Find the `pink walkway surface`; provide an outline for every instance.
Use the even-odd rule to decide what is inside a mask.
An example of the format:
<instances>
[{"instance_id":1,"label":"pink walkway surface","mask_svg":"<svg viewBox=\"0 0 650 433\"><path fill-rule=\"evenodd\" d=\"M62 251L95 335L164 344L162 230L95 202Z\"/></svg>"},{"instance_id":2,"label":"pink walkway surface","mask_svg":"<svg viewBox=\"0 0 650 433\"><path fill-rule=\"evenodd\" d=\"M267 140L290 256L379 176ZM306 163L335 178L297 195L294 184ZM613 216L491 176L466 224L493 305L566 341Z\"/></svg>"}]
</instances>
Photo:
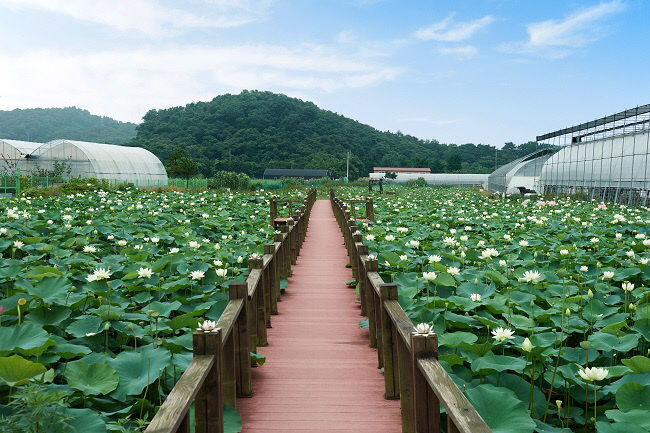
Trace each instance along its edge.
<instances>
[{"instance_id":1,"label":"pink walkway surface","mask_svg":"<svg viewBox=\"0 0 650 433\"><path fill-rule=\"evenodd\" d=\"M286 293L278 305L279 316L272 316L272 329L268 330L269 347L258 348L258 352L267 357L266 364L253 370L254 397L247 399L237 399L237 407L243 418L244 432L355 432L401 432L400 403L383 399L384 387L383 375L377 367L377 351L368 347L368 330L359 328L360 308L354 301L354 290L344 284L352 279L351 270L344 267L348 261L342 237L328 201L319 199L315 204L311 215L309 229Z\"/></svg>"}]
</instances>

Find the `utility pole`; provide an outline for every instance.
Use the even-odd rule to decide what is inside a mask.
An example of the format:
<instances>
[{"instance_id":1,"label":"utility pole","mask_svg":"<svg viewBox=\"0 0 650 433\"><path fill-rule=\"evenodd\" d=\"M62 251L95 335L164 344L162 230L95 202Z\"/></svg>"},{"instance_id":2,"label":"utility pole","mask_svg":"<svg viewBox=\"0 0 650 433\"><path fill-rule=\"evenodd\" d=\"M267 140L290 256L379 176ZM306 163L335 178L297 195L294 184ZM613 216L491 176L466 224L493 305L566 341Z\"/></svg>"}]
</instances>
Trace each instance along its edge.
<instances>
[{"instance_id":1,"label":"utility pole","mask_svg":"<svg viewBox=\"0 0 650 433\"><path fill-rule=\"evenodd\" d=\"M350 181L349 180L349 164L350 156L350 152L349 150L347 154L346 169L346 182Z\"/></svg>"}]
</instances>

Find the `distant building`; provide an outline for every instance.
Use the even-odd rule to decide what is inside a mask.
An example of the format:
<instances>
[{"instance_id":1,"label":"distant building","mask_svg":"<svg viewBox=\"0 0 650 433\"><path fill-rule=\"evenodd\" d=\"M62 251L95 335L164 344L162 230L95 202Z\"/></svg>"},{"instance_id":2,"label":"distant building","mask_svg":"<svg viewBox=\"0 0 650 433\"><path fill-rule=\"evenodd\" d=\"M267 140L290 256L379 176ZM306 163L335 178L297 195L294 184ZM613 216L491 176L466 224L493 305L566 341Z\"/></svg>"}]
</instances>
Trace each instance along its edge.
<instances>
[{"instance_id":1,"label":"distant building","mask_svg":"<svg viewBox=\"0 0 650 433\"><path fill-rule=\"evenodd\" d=\"M394 173L411 174L424 174L431 173L430 168L414 168L392 167L374 167L373 170L374 173L386 173L390 172Z\"/></svg>"},{"instance_id":2,"label":"distant building","mask_svg":"<svg viewBox=\"0 0 650 433\"><path fill-rule=\"evenodd\" d=\"M401 183L422 178L430 185L463 186L474 186L483 187L487 182L488 174L472 174L438 173L402 173L396 172L396 179L389 179L390 182ZM369 173L370 179L378 179L385 178L386 173L382 172Z\"/></svg>"},{"instance_id":3,"label":"distant building","mask_svg":"<svg viewBox=\"0 0 650 433\"><path fill-rule=\"evenodd\" d=\"M320 178L331 178L331 172L328 170L302 169L265 169L263 175L263 179L297 178L309 179Z\"/></svg>"}]
</instances>

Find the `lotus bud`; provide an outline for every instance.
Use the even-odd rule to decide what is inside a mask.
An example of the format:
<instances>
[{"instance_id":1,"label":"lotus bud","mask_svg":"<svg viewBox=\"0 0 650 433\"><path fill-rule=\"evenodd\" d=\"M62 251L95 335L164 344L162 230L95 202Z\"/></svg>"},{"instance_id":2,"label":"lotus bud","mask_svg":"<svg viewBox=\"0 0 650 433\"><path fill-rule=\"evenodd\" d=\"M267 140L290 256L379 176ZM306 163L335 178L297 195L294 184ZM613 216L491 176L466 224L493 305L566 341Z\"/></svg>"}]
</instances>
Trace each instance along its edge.
<instances>
[{"instance_id":1,"label":"lotus bud","mask_svg":"<svg viewBox=\"0 0 650 433\"><path fill-rule=\"evenodd\" d=\"M568 307L565 312L565 313L568 318L571 314L571 311Z\"/></svg>"},{"instance_id":2,"label":"lotus bud","mask_svg":"<svg viewBox=\"0 0 650 433\"><path fill-rule=\"evenodd\" d=\"M107 331L110 329L110 323L107 322L104 327L104 330Z\"/></svg>"},{"instance_id":3,"label":"lotus bud","mask_svg":"<svg viewBox=\"0 0 650 433\"><path fill-rule=\"evenodd\" d=\"M590 342L586 340L581 342L580 343L581 348L585 349L585 350L589 349L590 345Z\"/></svg>"},{"instance_id":4,"label":"lotus bud","mask_svg":"<svg viewBox=\"0 0 650 433\"><path fill-rule=\"evenodd\" d=\"M526 352L531 352L533 346L529 338L527 337L526 337L522 344L522 349Z\"/></svg>"},{"instance_id":5,"label":"lotus bud","mask_svg":"<svg viewBox=\"0 0 650 433\"><path fill-rule=\"evenodd\" d=\"M587 295L590 299L593 298L594 295L591 289L589 289L587 293Z\"/></svg>"},{"instance_id":6,"label":"lotus bud","mask_svg":"<svg viewBox=\"0 0 650 433\"><path fill-rule=\"evenodd\" d=\"M23 306L26 304L26 299L22 297L17 301L18 305Z\"/></svg>"},{"instance_id":7,"label":"lotus bud","mask_svg":"<svg viewBox=\"0 0 650 433\"><path fill-rule=\"evenodd\" d=\"M559 411L559 409L561 409L563 401L562 403L562 400L556 400L556 405Z\"/></svg>"}]
</instances>

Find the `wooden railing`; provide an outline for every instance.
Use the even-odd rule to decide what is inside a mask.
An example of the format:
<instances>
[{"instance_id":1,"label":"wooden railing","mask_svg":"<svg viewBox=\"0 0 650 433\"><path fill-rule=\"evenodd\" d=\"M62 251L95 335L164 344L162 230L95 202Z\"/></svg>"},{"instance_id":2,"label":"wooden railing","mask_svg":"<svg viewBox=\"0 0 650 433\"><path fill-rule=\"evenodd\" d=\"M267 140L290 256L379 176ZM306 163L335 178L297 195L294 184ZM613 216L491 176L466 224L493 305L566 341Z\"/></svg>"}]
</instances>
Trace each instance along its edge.
<instances>
[{"instance_id":1,"label":"wooden railing","mask_svg":"<svg viewBox=\"0 0 650 433\"><path fill-rule=\"evenodd\" d=\"M271 315L277 314L277 303L280 297L280 278L288 276L292 265L296 260L307 231L309 216L316 197L316 190L311 190L299 208L285 226L280 227L280 233L275 232L274 243L264 246L264 255L249 260L250 273L246 281L229 283L229 303L211 332L197 331L193 332L193 359L148 426L144 433L190 433L190 407L194 401L195 433L222 433L224 428L223 417L223 405L235 406L236 397L250 397L253 393L250 352L255 352L257 347L267 345L266 329L271 325Z\"/></svg>"},{"instance_id":2,"label":"wooden railing","mask_svg":"<svg viewBox=\"0 0 650 433\"><path fill-rule=\"evenodd\" d=\"M438 345L436 332L419 334L397 300L398 290L397 284L384 282L378 271L378 261L368 255L368 247L361 242L362 237L344 202L338 198L330 190L330 199L335 217L342 231L352 267L354 277L360 286L361 314L368 317L370 347L377 348L378 367L384 369L385 399L401 399L402 433L439 433L441 420L440 403L445 408L447 415L447 433L491 433L490 429L438 361Z\"/></svg>"},{"instance_id":3,"label":"wooden railing","mask_svg":"<svg viewBox=\"0 0 650 433\"><path fill-rule=\"evenodd\" d=\"M352 219L357 219L356 212L356 208L355 204L360 203L365 204L366 218L370 221L374 221L374 203L372 196L365 199L349 199L345 201L350 203L350 207L352 215Z\"/></svg>"}]
</instances>

